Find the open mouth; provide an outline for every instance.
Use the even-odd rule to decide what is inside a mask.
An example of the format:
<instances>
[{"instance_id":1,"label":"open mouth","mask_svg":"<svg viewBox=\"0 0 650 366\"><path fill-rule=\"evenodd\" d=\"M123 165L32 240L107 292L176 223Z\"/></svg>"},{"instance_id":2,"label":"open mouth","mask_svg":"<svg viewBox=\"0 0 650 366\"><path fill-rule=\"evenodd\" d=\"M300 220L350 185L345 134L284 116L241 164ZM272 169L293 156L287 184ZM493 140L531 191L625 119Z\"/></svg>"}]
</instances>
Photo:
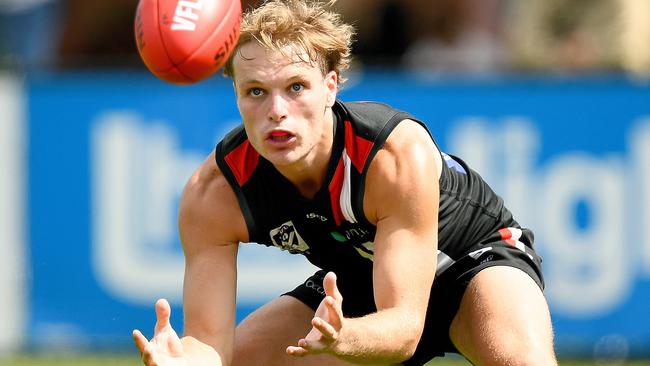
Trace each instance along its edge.
<instances>
[{"instance_id":1,"label":"open mouth","mask_svg":"<svg viewBox=\"0 0 650 366\"><path fill-rule=\"evenodd\" d=\"M293 136L293 135L285 131L273 131L270 135L270 139L275 142L284 142L290 140Z\"/></svg>"}]
</instances>

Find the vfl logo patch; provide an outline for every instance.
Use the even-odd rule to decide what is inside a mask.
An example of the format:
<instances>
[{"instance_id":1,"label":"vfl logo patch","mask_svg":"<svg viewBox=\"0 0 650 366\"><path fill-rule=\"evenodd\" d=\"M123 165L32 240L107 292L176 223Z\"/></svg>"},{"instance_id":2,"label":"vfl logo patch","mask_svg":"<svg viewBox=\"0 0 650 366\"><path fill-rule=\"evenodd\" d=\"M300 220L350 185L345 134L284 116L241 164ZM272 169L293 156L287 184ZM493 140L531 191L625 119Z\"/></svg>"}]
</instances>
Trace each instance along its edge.
<instances>
[{"instance_id":1,"label":"vfl logo patch","mask_svg":"<svg viewBox=\"0 0 650 366\"><path fill-rule=\"evenodd\" d=\"M285 250L291 253L306 253L309 251L309 247L296 230L291 220L277 228L270 231L271 239L274 245L282 250Z\"/></svg>"}]
</instances>

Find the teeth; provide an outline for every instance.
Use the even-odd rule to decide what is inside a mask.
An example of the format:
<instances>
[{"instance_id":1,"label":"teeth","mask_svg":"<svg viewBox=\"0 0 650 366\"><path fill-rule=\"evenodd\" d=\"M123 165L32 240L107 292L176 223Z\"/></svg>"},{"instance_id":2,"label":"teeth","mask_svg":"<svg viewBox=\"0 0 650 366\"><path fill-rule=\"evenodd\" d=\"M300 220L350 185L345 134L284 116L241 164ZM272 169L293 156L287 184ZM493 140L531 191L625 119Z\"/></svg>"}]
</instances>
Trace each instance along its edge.
<instances>
[{"instance_id":1,"label":"teeth","mask_svg":"<svg viewBox=\"0 0 650 366\"><path fill-rule=\"evenodd\" d=\"M272 136L273 140L278 141L286 141L291 137L288 135L283 135L281 136Z\"/></svg>"}]
</instances>

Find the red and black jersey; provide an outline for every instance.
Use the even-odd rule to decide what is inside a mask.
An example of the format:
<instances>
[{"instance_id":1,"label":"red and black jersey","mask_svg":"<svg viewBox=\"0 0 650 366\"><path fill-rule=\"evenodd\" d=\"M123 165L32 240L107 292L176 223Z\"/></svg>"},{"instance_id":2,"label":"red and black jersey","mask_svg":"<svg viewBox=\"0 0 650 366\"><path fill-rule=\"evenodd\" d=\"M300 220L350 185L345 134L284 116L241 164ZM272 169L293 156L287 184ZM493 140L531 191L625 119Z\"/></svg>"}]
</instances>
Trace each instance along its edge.
<instances>
[{"instance_id":1,"label":"red and black jersey","mask_svg":"<svg viewBox=\"0 0 650 366\"><path fill-rule=\"evenodd\" d=\"M311 263L323 269L343 273L353 271L358 274L365 266L371 274L376 228L366 218L363 211L365 179L370 163L396 126L406 118L427 126L412 116L383 104L367 102L344 103L337 101L333 107L335 122L334 144L324 185L312 198L304 198L294 185L278 172L272 164L257 153L248 140L243 126L236 127L216 147L216 162L236 194L247 225L250 241L304 255ZM495 194L476 172L472 170L460 159L441 153L444 162L440 182L438 264L439 270L452 260L467 252L470 247L505 227L519 227L499 196Z\"/></svg>"}]
</instances>

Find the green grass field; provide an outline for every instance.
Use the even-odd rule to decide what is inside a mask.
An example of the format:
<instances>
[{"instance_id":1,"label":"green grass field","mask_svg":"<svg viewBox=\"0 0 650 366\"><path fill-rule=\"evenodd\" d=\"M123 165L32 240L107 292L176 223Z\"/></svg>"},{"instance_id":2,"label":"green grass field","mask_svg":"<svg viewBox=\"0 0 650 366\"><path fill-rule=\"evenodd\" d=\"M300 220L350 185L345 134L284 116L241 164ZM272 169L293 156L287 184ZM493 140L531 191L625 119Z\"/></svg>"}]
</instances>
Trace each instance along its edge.
<instances>
[{"instance_id":1,"label":"green grass field","mask_svg":"<svg viewBox=\"0 0 650 366\"><path fill-rule=\"evenodd\" d=\"M136 356L35 356L19 356L11 358L0 358L0 365L3 366L121 366L140 365L140 359ZM598 363L592 360L575 361L563 360L559 365L566 366L591 366L595 365L602 366L650 366L650 361L632 361L612 363L608 363L602 362ZM471 366L468 362L456 357L447 357L432 361L426 366Z\"/></svg>"}]
</instances>

